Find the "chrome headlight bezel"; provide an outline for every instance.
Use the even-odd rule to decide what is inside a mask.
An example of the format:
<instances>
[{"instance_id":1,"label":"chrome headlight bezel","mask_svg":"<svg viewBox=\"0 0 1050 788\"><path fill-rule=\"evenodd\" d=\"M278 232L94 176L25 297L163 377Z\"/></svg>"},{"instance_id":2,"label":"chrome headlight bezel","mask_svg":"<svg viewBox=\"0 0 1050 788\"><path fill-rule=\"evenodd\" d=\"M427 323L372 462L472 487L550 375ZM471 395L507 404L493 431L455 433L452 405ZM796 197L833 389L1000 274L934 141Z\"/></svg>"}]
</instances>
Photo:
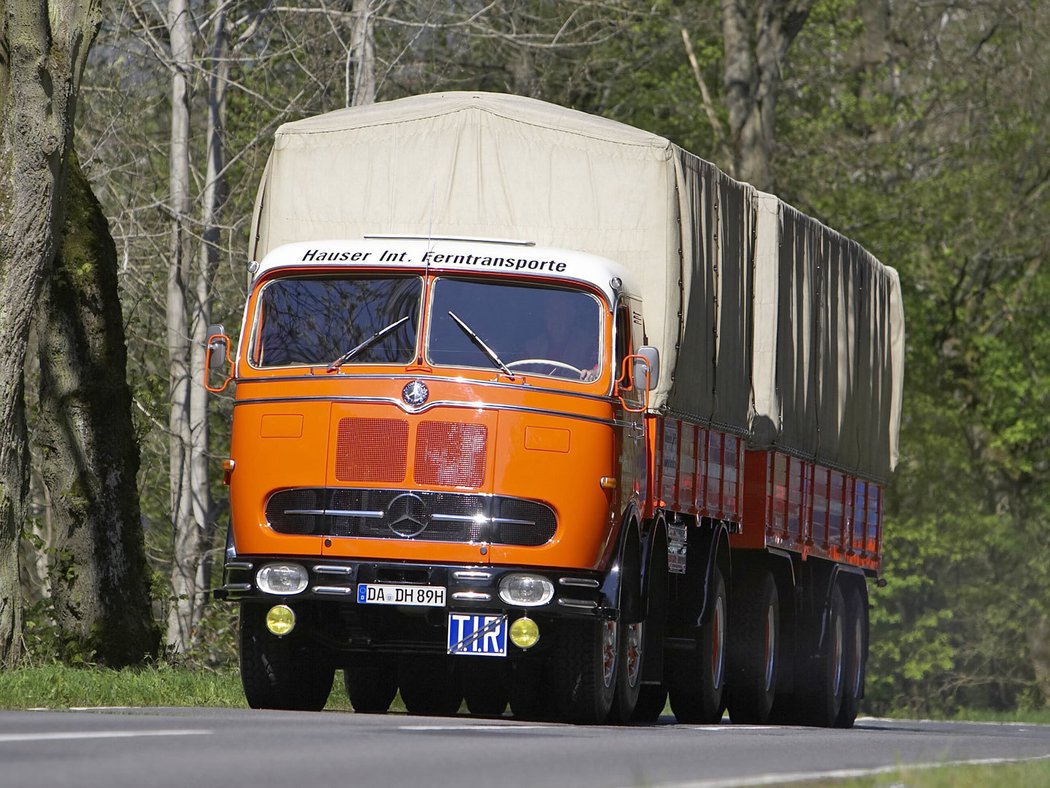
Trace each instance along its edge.
<instances>
[{"instance_id":1,"label":"chrome headlight bezel","mask_svg":"<svg viewBox=\"0 0 1050 788\"><path fill-rule=\"evenodd\" d=\"M549 604L554 599L555 589L553 582L544 576L530 573L512 573L503 576L499 582L499 597L503 602L516 607L537 607Z\"/></svg>"},{"instance_id":2,"label":"chrome headlight bezel","mask_svg":"<svg viewBox=\"0 0 1050 788\"><path fill-rule=\"evenodd\" d=\"M307 570L298 563L269 563L259 568L255 576L256 586L264 593L277 596L288 596L300 594L308 587L309 579Z\"/></svg>"}]
</instances>

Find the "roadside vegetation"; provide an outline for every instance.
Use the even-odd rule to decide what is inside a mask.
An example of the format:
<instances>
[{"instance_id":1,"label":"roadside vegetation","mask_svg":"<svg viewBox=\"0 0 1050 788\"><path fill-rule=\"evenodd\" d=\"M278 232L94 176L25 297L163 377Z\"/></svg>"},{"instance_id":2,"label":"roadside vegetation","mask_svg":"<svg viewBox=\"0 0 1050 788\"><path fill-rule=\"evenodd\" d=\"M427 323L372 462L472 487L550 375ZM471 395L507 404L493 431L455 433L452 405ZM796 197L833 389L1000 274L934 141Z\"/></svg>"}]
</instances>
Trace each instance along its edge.
<instances>
[{"instance_id":1,"label":"roadside vegetation","mask_svg":"<svg viewBox=\"0 0 1050 788\"><path fill-rule=\"evenodd\" d=\"M232 662L207 667L187 660L160 660L146 665L118 670L87 664L69 666L54 662L45 664L24 664L18 668L0 671L0 709L48 709L59 710L95 707L202 707L247 708L236 664ZM1050 709L1004 712L988 710L959 710L949 718L934 715L933 719L949 719L958 721L1041 724L1050 725ZM338 672L326 710L352 711ZM906 709L882 714L892 718L915 718ZM398 696L391 707L393 712L402 712L406 709ZM672 711L666 706L663 715L670 716ZM861 717L866 713L862 706Z\"/></svg>"},{"instance_id":2,"label":"roadside vegetation","mask_svg":"<svg viewBox=\"0 0 1050 788\"><path fill-rule=\"evenodd\" d=\"M947 766L940 768L912 769L900 768L875 776L855 779L822 781L817 783L807 782L809 786L838 786L842 788L945 788L983 788L994 785L1003 788L1040 788L1050 784L1050 759L1003 764L967 766Z\"/></svg>"}]
</instances>

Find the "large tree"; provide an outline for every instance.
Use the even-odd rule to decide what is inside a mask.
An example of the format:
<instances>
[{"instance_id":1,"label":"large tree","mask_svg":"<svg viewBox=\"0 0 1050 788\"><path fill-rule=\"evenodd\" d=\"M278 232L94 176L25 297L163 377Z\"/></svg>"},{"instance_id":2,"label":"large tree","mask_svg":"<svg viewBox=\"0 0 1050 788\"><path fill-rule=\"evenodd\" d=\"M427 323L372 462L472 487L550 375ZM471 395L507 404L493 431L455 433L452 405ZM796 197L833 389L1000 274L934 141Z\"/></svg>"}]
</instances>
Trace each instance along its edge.
<instances>
[{"instance_id":1,"label":"large tree","mask_svg":"<svg viewBox=\"0 0 1050 788\"><path fill-rule=\"evenodd\" d=\"M41 457L40 471L49 493L54 540L50 571L52 607L67 659L87 659L115 667L133 664L156 652L160 634L152 618L149 572L144 554L137 481L139 450L132 420L130 391L126 377L126 349L117 283L117 255L107 221L75 156L69 156L65 193L66 209L58 252L45 282L36 322L39 350L39 408L33 436Z\"/></svg>"},{"instance_id":2,"label":"large tree","mask_svg":"<svg viewBox=\"0 0 1050 788\"><path fill-rule=\"evenodd\" d=\"M17 654L21 619L17 545L25 517L27 469L23 371L31 322L45 272L54 255L62 214L62 199L67 158L71 147L77 96L88 51L99 26L101 3L94 0L1 0L0 5L0 231L0 377L0 660L9 660Z\"/></svg>"},{"instance_id":3,"label":"large tree","mask_svg":"<svg viewBox=\"0 0 1050 788\"><path fill-rule=\"evenodd\" d=\"M812 0L722 0L722 22L724 53L724 98L728 112L729 135L734 153L732 175L766 191L773 188L772 164L776 124L776 107L786 55L809 15Z\"/></svg>"}]
</instances>

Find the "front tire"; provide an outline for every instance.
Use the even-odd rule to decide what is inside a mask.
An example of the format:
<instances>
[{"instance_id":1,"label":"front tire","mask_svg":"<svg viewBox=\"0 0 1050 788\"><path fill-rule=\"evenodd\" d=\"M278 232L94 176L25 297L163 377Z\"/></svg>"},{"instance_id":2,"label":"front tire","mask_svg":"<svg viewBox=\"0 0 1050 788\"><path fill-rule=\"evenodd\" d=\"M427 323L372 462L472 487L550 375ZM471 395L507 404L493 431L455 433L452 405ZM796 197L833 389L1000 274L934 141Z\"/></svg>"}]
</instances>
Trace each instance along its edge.
<instances>
[{"instance_id":1,"label":"front tire","mask_svg":"<svg viewBox=\"0 0 1050 788\"><path fill-rule=\"evenodd\" d=\"M618 622L612 619L599 621L583 620L579 621L567 620L561 622L554 668L556 699L559 717L564 721L586 724L604 724L612 708L616 688L620 649Z\"/></svg>"},{"instance_id":2,"label":"front tire","mask_svg":"<svg viewBox=\"0 0 1050 788\"><path fill-rule=\"evenodd\" d=\"M326 704L333 684L335 669L331 659L305 637L301 630L279 638L269 632L264 622L267 606L244 602L240 609L239 659L242 684L247 702L251 708L314 711L321 711Z\"/></svg>"}]
</instances>

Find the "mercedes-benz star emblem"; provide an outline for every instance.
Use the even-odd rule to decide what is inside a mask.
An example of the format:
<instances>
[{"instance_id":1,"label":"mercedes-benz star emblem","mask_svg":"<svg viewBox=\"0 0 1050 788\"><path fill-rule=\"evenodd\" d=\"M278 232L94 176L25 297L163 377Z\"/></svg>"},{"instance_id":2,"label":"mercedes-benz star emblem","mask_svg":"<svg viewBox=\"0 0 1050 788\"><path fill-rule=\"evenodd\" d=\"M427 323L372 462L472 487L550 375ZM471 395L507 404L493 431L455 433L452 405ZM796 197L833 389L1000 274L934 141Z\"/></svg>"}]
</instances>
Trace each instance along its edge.
<instances>
[{"instance_id":1,"label":"mercedes-benz star emblem","mask_svg":"<svg viewBox=\"0 0 1050 788\"><path fill-rule=\"evenodd\" d=\"M410 406L417 407L423 404L427 401L429 394L428 388L422 381L414 380L405 385L402 391L402 398Z\"/></svg>"},{"instance_id":2,"label":"mercedes-benz star emblem","mask_svg":"<svg viewBox=\"0 0 1050 788\"><path fill-rule=\"evenodd\" d=\"M388 520L388 527L396 534L405 538L412 538L423 532L429 524L429 518L424 501L417 495L412 493L404 493L394 498L390 503L387 510Z\"/></svg>"}]
</instances>

